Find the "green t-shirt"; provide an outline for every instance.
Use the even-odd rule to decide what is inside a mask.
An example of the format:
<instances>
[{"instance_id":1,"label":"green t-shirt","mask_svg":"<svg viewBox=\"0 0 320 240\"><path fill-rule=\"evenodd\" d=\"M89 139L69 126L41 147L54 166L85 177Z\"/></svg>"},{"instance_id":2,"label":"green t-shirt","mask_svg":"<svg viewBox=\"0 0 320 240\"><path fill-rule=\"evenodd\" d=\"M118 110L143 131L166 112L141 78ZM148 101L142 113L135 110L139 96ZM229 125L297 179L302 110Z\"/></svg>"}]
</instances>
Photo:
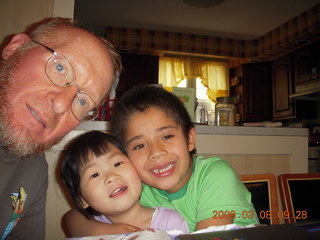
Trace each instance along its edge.
<instances>
[{"instance_id":1,"label":"green t-shirt","mask_svg":"<svg viewBox=\"0 0 320 240\"><path fill-rule=\"evenodd\" d=\"M176 193L169 194L162 190L156 189L144 184L140 201L143 205L151 207L160 206L176 209L185 219L188 223L190 228L190 232L195 231L196 223L209 218L215 217L226 218L231 217L231 211L236 213L234 217L234 223L243 226L259 223L257 215L251 202L251 195L232 168L227 162L220 158L216 157L205 159L202 155L193 159L193 170L192 175L187 184Z\"/></svg>"}]
</instances>

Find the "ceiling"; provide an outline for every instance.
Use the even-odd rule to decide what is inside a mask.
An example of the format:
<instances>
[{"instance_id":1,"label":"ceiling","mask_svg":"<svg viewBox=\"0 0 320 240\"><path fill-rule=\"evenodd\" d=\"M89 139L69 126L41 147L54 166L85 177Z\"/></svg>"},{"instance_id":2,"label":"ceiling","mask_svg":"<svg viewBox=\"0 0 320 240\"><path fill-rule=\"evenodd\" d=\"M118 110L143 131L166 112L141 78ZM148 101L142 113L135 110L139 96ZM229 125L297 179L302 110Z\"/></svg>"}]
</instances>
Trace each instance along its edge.
<instances>
[{"instance_id":1,"label":"ceiling","mask_svg":"<svg viewBox=\"0 0 320 240\"><path fill-rule=\"evenodd\" d=\"M105 26L134 28L185 33L192 33L202 35L247 40L258 38L308 9L319 3L320 0L227 0L216 6L209 8L198 8L189 6L184 4L183 0L75 0L75 18L79 20L80 24L84 27L100 35L104 35Z\"/></svg>"}]
</instances>

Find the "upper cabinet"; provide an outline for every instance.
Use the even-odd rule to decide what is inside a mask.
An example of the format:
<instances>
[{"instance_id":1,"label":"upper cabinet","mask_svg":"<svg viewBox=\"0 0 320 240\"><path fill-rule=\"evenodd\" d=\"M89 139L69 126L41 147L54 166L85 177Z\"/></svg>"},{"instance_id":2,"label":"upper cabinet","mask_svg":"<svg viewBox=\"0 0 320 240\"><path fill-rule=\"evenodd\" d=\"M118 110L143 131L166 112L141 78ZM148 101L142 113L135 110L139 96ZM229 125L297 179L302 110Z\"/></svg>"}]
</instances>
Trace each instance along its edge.
<instances>
[{"instance_id":1,"label":"upper cabinet","mask_svg":"<svg viewBox=\"0 0 320 240\"><path fill-rule=\"evenodd\" d=\"M297 51L293 54L294 68L295 91L295 93L298 93L306 91L313 91L314 85L320 82L320 49L319 42L310 46L308 46L302 49Z\"/></svg>"},{"instance_id":2,"label":"upper cabinet","mask_svg":"<svg viewBox=\"0 0 320 240\"><path fill-rule=\"evenodd\" d=\"M295 113L294 109L294 98L289 97L293 92L292 64L291 56L287 56L276 60L272 64L272 86L273 108L273 120L280 120L282 119L293 118Z\"/></svg>"},{"instance_id":3,"label":"upper cabinet","mask_svg":"<svg viewBox=\"0 0 320 240\"><path fill-rule=\"evenodd\" d=\"M306 91L316 91L315 84L319 83L319 61L319 50L320 48L315 45L303 49L286 56L273 61L272 66L272 86L273 110L272 119L275 121L296 118L316 118L316 108L317 106L316 101L305 98L292 97Z\"/></svg>"},{"instance_id":4,"label":"upper cabinet","mask_svg":"<svg viewBox=\"0 0 320 240\"><path fill-rule=\"evenodd\" d=\"M233 75L241 77L241 83L231 87L230 92L231 96L235 97L239 100L236 104L237 109L240 114L241 118L241 122L255 122L271 120L272 99L270 98L271 94L271 64L268 62L261 63L255 63L245 64L235 69Z\"/></svg>"},{"instance_id":5,"label":"upper cabinet","mask_svg":"<svg viewBox=\"0 0 320 240\"><path fill-rule=\"evenodd\" d=\"M271 95L271 66L269 62L264 62L260 63L243 64L243 82L244 86L243 91L244 91L243 102L244 106L243 121L246 122L251 122L271 120L271 115L272 101L270 97Z\"/></svg>"},{"instance_id":6,"label":"upper cabinet","mask_svg":"<svg viewBox=\"0 0 320 240\"><path fill-rule=\"evenodd\" d=\"M134 86L146 84L158 84L158 79L159 57L153 55L131 54L121 54L122 62L123 66L123 70L120 76L120 80L117 89L117 96L119 97L124 92L129 89L133 88Z\"/></svg>"}]
</instances>

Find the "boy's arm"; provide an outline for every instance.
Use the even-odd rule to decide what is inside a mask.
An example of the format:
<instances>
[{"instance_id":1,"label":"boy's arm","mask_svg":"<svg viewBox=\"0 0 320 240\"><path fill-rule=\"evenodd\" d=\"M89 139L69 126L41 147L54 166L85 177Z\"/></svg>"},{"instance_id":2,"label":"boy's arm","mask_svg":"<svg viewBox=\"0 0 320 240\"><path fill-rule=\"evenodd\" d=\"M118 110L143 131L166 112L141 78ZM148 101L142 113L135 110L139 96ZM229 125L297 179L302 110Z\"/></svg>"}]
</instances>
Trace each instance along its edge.
<instances>
[{"instance_id":1,"label":"boy's arm","mask_svg":"<svg viewBox=\"0 0 320 240\"><path fill-rule=\"evenodd\" d=\"M207 228L211 226L215 226L231 224L233 223L233 219L231 218L217 219L210 218L197 222L196 227L196 231L199 230Z\"/></svg>"},{"instance_id":2,"label":"boy's arm","mask_svg":"<svg viewBox=\"0 0 320 240\"><path fill-rule=\"evenodd\" d=\"M140 230L139 228L131 225L118 223L116 224L111 224L99 222L95 220L88 219L75 209L73 209L65 214L63 221L67 231L71 237L95 236L98 235L108 235L121 234L130 232L134 232Z\"/></svg>"},{"instance_id":3,"label":"boy's arm","mask_svg":"<svg viewBox=\"0 0 320 240\"><path fill-rule=\"evenodd\" d=\"M201 197L198 198L197 218L196 231L210 226L225 225L233 223L240 225L246 225L258 223L252 203L250 194L239 178L236 173L228 163L220 159L216 158L217 159L208 159L206 166L199 176L198 188L199 190L197 194ZM244 216L243 212L248 213L248 217Z\"/></svg>"}]
</instances>

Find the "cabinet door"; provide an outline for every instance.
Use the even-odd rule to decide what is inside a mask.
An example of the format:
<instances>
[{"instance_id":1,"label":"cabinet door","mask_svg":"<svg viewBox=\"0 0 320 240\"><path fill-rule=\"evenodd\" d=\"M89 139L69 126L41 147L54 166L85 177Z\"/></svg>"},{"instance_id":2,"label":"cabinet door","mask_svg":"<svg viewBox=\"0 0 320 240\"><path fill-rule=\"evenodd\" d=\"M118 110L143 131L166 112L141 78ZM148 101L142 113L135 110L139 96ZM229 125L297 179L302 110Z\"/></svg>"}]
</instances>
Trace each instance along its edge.
<instances>
[{"instance_id":1,"label":"cabinet door","mask_svg":"<svg viewBox=\"0 0 320 240\"><path fill-rule=\"evenodd\" d=\"M312 77L318 79L319 82L320 76L320 41L319 43L315 44L313 48L314 60L315 61L314 68L312 69L313 73L312 71Z\"/></svg>"},{"instance_id":2,"label":"cabinet door","mask_svg":"<svg viewBox=\"0 0 320 240\"><path fill-rule=\"evenodd\" d=\"M244 114L243 118L244 122L251 122L271 120L271 108L272 104L271 81L272 83L271 74L271 64L268 62L261 63L257 63L247 64L243 65L244 91L244 95L243 99L244 105Z\"/></svg>"},{"instance_id":3,"label":"cabinet door","mask_svg":"<svg viewBox=\"0 0 320 240\"><path fill-rule=\"evenodd\" d=\"M310 80L312 75L312 71L313 59L311 53L311 51L309 47L299 50L294 53L294 57L295 81L296 86L298 86L303 83Z\"/></svg>"},{"instance_id":4,"label":"cabinet door","mask_svg":"<svg viewBox=\"0 0 320 240\"><path fill-rule=\"evenodd\" d=\"M291 58L292 57L288 56L277 60L273 62L272 67L272 72L273 76L272 77L273 83L272 87L273 97L273 120L287 119L294 117L295 112L294 111L294 99L289 97L293 92L293 86L292 69Z\"/></svg>"},{"instance_id":5,"label":"cabinet door","mask_svg":"<svg viewBox=\"0 0 320 240\"><path fill-rule=\"evenodd\" d=\"M117 89L117 96L119 97L125 91L135 86L145 84L158 84L158 75L159 57L151 55L127 54L121 54L123 66L123 70L120 76L120 80Z\"/></svg>"}]
</instances>

